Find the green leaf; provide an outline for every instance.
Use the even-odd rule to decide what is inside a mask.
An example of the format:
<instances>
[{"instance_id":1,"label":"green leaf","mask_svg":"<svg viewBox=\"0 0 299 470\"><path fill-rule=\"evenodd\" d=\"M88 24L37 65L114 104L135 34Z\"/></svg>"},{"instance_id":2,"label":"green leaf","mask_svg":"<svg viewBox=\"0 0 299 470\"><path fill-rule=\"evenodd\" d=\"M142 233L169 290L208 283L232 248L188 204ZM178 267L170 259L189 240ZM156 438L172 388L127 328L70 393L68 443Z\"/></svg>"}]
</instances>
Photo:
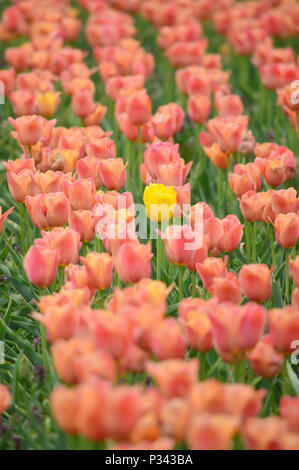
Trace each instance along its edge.
<instances>
[{"instance_id":1,"label":"green leaf","mask_svg":"<svg viewBox=\"0 0 299 470\"><path fill-rule=\"evenodd\" d=\"M273 303L273 307L280 308L282 308L284 305L281 289L277 281L273 280L272 283L272 291Z\"/></svg>"},{"instance_id":2,"label":"green leaf","mask_svg":"<svg viewBox=\"0 0 299 470\"><path fill-rule=\"evenodd\" d=\"M299 396L299 378L294 371L290 363L288 361L286 365L287 367L287 371L290 382L297 396Z\"/></svg>"}]
</instances>

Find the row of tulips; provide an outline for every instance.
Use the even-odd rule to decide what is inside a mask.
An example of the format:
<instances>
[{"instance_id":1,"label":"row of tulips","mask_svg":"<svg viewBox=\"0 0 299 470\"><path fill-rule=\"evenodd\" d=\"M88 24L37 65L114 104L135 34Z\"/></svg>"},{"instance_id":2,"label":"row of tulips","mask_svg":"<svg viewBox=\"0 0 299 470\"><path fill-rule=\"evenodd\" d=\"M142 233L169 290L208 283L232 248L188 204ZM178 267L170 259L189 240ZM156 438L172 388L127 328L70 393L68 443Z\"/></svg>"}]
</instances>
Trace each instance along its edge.
<instances>
[{"instance_id":1,"label":"row of tulips","mask_svg":"<svg viewBox=\"0 0 299 470\"><path fill-rule=\"evenodd\" d=\"M51 394L51 410L59 426L68 434L79 435L110 448L133 449L171 449L183 442L191 449L230 449L239 435L248 449L299 449L298 399L289 396L288 359L298 338L299 306L299 256L289 257L299 238L298 198L295 188L275 189L292 180L296 173L296 161L292 150L273 143L255 144L241 99L232 93L228 73L223 71L220 56L206 53L207 44L200 21L205 13L217 21L217 6L228 10L234 2L217 0L212 10L205 1L124 1L80 0L79 4L89 12L84 34L99 67L90 70L84 63L85 51L64 45L64 41L75 41L80 31L81 23L68 1L57 2L21 0L3 13L0 33L7 41L16 34L29 35L30 42L6 50L6 60L14 69L0 71L16 118L9 120L15 130L12 135L22 149L21 158L6 163L8 187L20 210L21 241L25 271L31 283L40 288L41 297L34 318L40 322L46 380L53 386L56 374L65 385L55 386ZM146 78L153 73L154 59L135 38L134 20L125 9L143 16L159 28L158 41L176 72L176 82L180 92L188 96L187 109L195 128L195 162L200 159L200 172L205 174L208 162L203 154L218 168L218 217L206 202L200 201L190 207L192 186L187 180L192 162L186 163L173 139L183 126L185 104L168 103L152 114L152 101L144 87ZM272 270L276 267L277 245L286 250L284 290L286 306L269 310L272 294ZM140 200L142 195L147 216L156 226L158 237L154 255L150 244L142 244L138 238L134 200ZM281 374L280 410L276 402L271 411L281 415L259 419L267 389L253 387L264 377L269 385ZM269 226L273 268L257 261L256 238L258 221ZM66 96L81 125L66 128L46 119L55 115L59 102ZM105 93L113 100L108 107L95 102L96 88L91 76L97 71L104 84ZM233 251L245 249L248 261L237 274L231 265ZM123 136L116 141L98 125L106 119L106 111L117 137L119 129ZM9 407L10 397L6 387L0 386L0 414ZM203 227L203 241L191 250L185 244L198 240L198 213ZM167 296L179 301L172 315L167 314ZM186 292L184 280L188 271L192 272L192 290ZM127 150L124 159L116 157L121 138ZM224 373L226 384L212 378L214 370ZM258 2L264 15L262 21L267 21L268 2ZM41 233L41 237L36 238L26 211ZM225 218L221 202L223 190L226 194ZM168 286L160 280L169 268ZM62 88L64 96L55 91L54 82ZM238 207L245 222L244 228L238 217ZM51 358L48 353L45 334L51 346ZM179 293L174 298L176 275ZM119 192L129 184L132 191ZM232 28L232 41L239 37ZM260 26L255 41L262 38ZM154 265L156 280L150 279ZM254 153L254 161L244 162ZM165 228L163 224L173 220L173 224ZM240 246L245 229L245 245ZM288 305L293 285L292 305ZM1 216L3 221L12 209Z\"/></svg>"}]
</instances>

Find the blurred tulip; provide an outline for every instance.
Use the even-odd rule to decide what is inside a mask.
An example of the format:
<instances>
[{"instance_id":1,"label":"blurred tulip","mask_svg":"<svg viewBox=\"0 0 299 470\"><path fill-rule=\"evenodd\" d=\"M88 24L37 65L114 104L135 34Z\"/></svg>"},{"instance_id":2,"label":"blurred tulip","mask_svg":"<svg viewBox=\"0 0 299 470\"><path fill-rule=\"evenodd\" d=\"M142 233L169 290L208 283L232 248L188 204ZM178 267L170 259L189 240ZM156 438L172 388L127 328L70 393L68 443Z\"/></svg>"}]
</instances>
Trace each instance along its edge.
<instances>
[{"instance_id":1,"label":"blurred tulip","mask_svg":"<svg viewBox=\"0 0 299 470\"><path fill-rule=\"evenodd\" d=\"M212 106L210 98L204 95L197 94L190 97L187 105L188 113L191 119L195 122L199 124L203 124L207 121L211 111L211 106Z\"/></svg>"},{"instance_id":2,"label":"blurred tulip","mask_svg":"<svg viewBox=\"0 0 299 470\"><path fill-rule=\"evenodd\" d=\"M157 362L149 362L146 366L147 373L154 379L163 395L169 399L176 397L186 397L193 384L197 382L198 375L199 363L197 360L193 359L187 362L180 359L171 359L155 363Z\"/></svg>"},{"instance_id":3,"label":"blurred tulip","mask_svg":"<svg viewBox=\"0 0 299 470\"><path fill-rule=\"evenodd\" d=\"M5 385L0 384L0 416L2 415L4 411L5 411L9 408L11 401L11 395L9 391Z\"/></svg>"},{"instance_id":4,"label":"blurred tulip","mask_svg":"<svg viewBox=\"0 0 299 470\"><path fill-rule=\"evenodd\" d=\"M255 346L251 351L247 352L247 357L250 363L251 367L256 374L265 377L270 378L280 374L282 370L284 358L282 354L276 351L271 343L270 337L267 335L262 338Z\"/></svg>"},{"instance_id":5,"label":"blurred tulip","mask_svg":"<svg viewBox=\"0 0 299 470\"><path fill-rule=\"evenodd\" d=\"M199 276L205 288L208 289L212 286L215 278L225 277L227 275L227 271L226 267L228 258L227 259L227 255L223 261L221 258L216 258L210 257L206 259L201 263L196 263L196 269Z\"/></svg>"}]
</instances>

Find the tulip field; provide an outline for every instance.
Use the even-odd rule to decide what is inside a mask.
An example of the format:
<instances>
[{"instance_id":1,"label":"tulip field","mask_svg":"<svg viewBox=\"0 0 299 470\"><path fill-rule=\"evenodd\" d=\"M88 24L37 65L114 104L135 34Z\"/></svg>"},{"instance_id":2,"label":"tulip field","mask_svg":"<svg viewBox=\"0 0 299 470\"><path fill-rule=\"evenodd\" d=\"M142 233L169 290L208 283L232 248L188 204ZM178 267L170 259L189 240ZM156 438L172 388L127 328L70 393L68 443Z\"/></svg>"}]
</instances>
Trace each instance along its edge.
<instances>
[{"instance_id":1,"label":"tulip field","mask_svg":"<svg viewBox=\"0 0 299 470\"><path fill-rule=\"evenodd\" d=\"M50 450L153 451L184 452L204 450L299 450L299 181L297 168L299 155L299 3L294 0L0 0L0 450Z\"/></svg>"}]
</instances>

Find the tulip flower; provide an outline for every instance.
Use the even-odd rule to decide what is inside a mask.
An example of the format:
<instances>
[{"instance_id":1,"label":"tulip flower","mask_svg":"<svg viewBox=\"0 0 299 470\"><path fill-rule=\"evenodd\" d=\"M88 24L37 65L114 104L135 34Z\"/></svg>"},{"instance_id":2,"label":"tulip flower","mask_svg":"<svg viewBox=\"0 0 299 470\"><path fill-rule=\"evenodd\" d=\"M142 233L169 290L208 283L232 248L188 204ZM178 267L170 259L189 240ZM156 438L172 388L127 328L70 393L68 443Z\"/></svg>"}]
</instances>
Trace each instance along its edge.
<instances>
[{"instance_id":1,"label":"tulip flower","mask_svg":"<svg viewBox=\"0 0 299 470\"><path fill-rule=\"evenodd\" d=\"M95 201L95 197L96 189L94 181L91 179L82 179L75 181L65 181L64 188L64 192L70 202L71 206L73 210L77 210L82 209L87 210L91 210Z\"/></svg>"},{"instance_id":2,"label":"tulip flower","mask_svg":"<svg viewBox=\"0 0 299 470\"><path fill-rule=\"evenodd\" d=\"M189 115L193 121L199 124L203 124L207 121L210 114L211 108L211 101L209 97L199 94L197 94L190 97L188 101L187 107Z\"/></svg>"},{"instance_id":3,"label":"tulip flower","mask_svg":"<svg viewBox=\"0 0 299 470\"><path fill-rule=\"evenodd\" d=\"M299 402L298 397L284 396L282 396L280 402L280 415L283 419L287 421L288 425L289 428L292 432L297 433L299 432L299 423L298 402Z\"/></svg>"},{"instance_id":4,"label":"tulip flower","mask_svg":"<svg viewBox=\"0 0 299 470\"><path fill-rule=\"evenodd\" d=\"M186 438L188 444L188 448L195 450L231 450L233 443L233 439L239 430L240 422L239 418L235 416L229 416L214 414L209 415L201 415L193 416L189 424Z\"/></svg>"},{"instance_id":5,"label":"tulip flower","mask_svg":"<svg viewBox=\"0 0 299 470\"><path fill-rule=\"evenodd\" d=\"M182 125L184 116L183 110L175 103L171 103L164 106L160 106L157 111L153 118L152 122L155 135L161 140L166 140L174 136L180 129Z\"/></svg>"},{"instance_id":6,"label":"tulip flower","mask_svg":"<svg viewBox=\"0 0 299 470\"><path fill-rule=\"evenodd\" d=\"M271 343L270 336L266 335L257 343L253 349L246 354L252 368L255 373L260 376L270 378L280 374L282 370L284 358L282 354L276 351Z\"/></svg>"},{"instance_id":7,"label":"tulip flower","mask_svg":"<svg viewBox=\"0 0 299 470\"><path fill-rule=\"evenodd\" d=\"M253 303L249 303L241 307L229 302L225 302L220 304L214 309L210 311L210 321L211 321L214 346L224 361L232 363L236 360L239 362L242 358L242 353L253 348L262 336L265 324L265 310L260 306Z\"/></svg>"},{"instance_id":8,"label":"tulip flower","mask_svg":"<svg viewBox=\"0 0 299 470\"><path fill-rule=\"evenodd\" d=\"M127 284L139 282L142 278L149 278L151 275L151 259L153 255L151 251L151 244L143 245L135 241L128 241L123 243L117 252L114 257L114 265L121 281Z\"/></svg>"},{"instance_id":9,"label":"tulip flower","mask_svg":"<svg viewBox=\"0 0 299 470\"><path fill-rule=\"evenodd\" d=\"M241 142L242 134L243 130L247 128L248 122L248 117L244 116L237 116L237 117L229 115L225 117L217 117L207 122L207 127L209 131L213 136L218 143L221 151L229 155L231 155L237 151L239 147Z\"/></svg>"},{"instance_id":10,"label":"tulip flower","mask_svg":"<svg viewBox=\"0 0 299 470\"><path fill-rule=\"evenodd\" d=\"M111 256L107 253L90 252L83 258L82 256L80 259L86 270L87 277L91 286L95 287L97 289L104 290L110 287L112 282L113 270L113 262Z\"/></svg>"},{"instance_id":11,"label":"tulip flower","mask_svg":"<svg viewBox=\"0 0 299 470\"><path fill-rule=\"evenodd\" d=\"M290 267L289 265L290 276L294 281L297 288L299 287L299 256L297 256L294 261L290 260Z\"/></svg>"},{"instance_id":12,"label":"tulip flower","mask_svg":"<svg viewBox=\"0 0 299 470\"><path fill-rule=\"evenodd\" d=\"M235 165L233 173L229 173L229 182L232 189L234 193L237 197L241 197L244 194L249 191L260 191L262 183L260 175L260 170L258 166L253 163L249 163L246 165Z\"/></svg>"},{"instance_id":13,"label":"tulip flower","mask_svg":"<svg viewBox=\"0 0 299 470\"><path fill-rule=\"evenodd\" d=\"M137 91L130 96L126 99L127 103L126 104L126 110L128 117L132 124L137 126L144 125L148 120L151 114L151 102L149 97L145 91L142 90L138 92Z\"/></svg>"},{"instance_id":14,"label":"tulip flower","mask_svg":"<svg viewBox=\"0 0 299 470\"><path fill-rule=\"evenodd\" d=\"M114 190L118 191L125 185L126 179L126 166L121 158L109 158L100 161L99 169L101 178L103 183L108 190Z\"/></svg>"},{"instance_id":15,"label":"tulip flower","mask_svg":"<svg viewBox=\"0 0 299 470\"><path fill-rule=\"evenodd\" d=\"M68 222L71 228L75 230L80 236L80 240L84 243L88 242L94 239L95 234L94 221L92 212L87 210L80 209L76 211L71 211L69 215Z\"/></svg>"},{"instance_id":16,"label":"tulip flower","mask_svg":"<svg viewBox=\"0 0 299 470\"><path fill-rule=\"evenodd\" d=\"M9 118L9 121L14 128L16 129L16 133L13 133L13 135L18 141L21 145L28 146L32 146L36 144L44 137L45 143L48 142L51 136L56 120L48 121L40 116L32 115L34 116L23 116L16 119Z\"/></svg>"},{"instance_id":17,"label":"tulip flower","mask_svg":"<svg viewBox=\"0 0 299 470\"><path fill-rule=\"evenodd\" d=\"M15 116L20 117L27 115L32 115L36 114L37 110L37 102L36 97L34 93L30 91L25 89L26 90L18 90L11 93L10 98Z\"/></svg>"},{"instance_id":18,"label":"tulip flower","mask_svg":"<svg viewBox=\"0 0 299 470\"><path fill-rule=\"evenodd\" d=\"M250 300L258 302L263 303L268 300L271 296L272 292L271 279L271 270L264 264L253 264L249 265L243 265L240 271L239 276L239 281L242 289L246 297Z\"/></svg>"},{"instance_id":19,"label":"tulip flower","mask_svg":"<svg viewBox=\"0 0 299 470\"><path fill-rule=\"evenodd\" d=\"M43 288L51 285L55 279L57 270L58 262L58 252L49 249L38 244L34 244L28 251L24 259L24 269L28 278L30 282L38 287Z\"/></svg>"},{"instance_id":20,"label":"tulip flower","mask_svg":"<svg viewBox=\"0 0 299 470\"><path fill-rule=\"evenodd\" d=\"M71 228L54 227L52 231L48 232L42 232L42 239L40 240L36 239L35 244L39 246L43 246L53 251L57 251L58 257L58 266L65 266L69 264L74 264L78 262L79 258L79 251L81 246L79 234Z\"/></svg>"},{"instance_id":21,"label":"tulip flower","mask_svg":"<svg viewBox=\"0 0 299 470\"><path fill-rule=\"evenodd\" d=\"M173 187L167 187L161 184L151 184L145 188L143 198L146 209L147 215L150 220L154 222L165 222L170 220L173 216L174 211L176 206L177 196L175 191Z\"/></svg>"},{"instance_id":22,"label":"tulip flower","mask_svg":"<svg viewBox=\"0 0 299 470\"><path fill-rule=\"evenodd\" d=\"M219 278L215 277L212 284L209 288L209 292L219 300L219 302L231 302L239 304L242 296L241 288L237 276L233 273L229 273L224 277Z\"/></svg>"},{"instance_id":23,"label":"tulip flower","mask_svg":"<svg viewBox=\"0 0 299 470\"><path fill-rule=\"evenodd\" d=\"M204 287L208 289L211 287L215 278L226 277L227 273L226 267L228 258L227 255L223 261L221 258L216 258L210 257L206 259L201 263L196 263L196 269L199 276L200 277Z\"/></svg>"},{"instance_id":24,"label":"tulip flower","mask_svg":"<svg viewBox=\"0 0 299 470\"><path fill-rule=\"evenodd\" d=\"M286 355L292 353L294 349L292 343L298 339L299 323L299 315L298 310L294 307L288 306L281 309L273 309L269 311L269 333L271 342L276 350Z\"/></svg>"},{"instance_id":25,"label":"tulip flower","mask_svg":"<svg viewBox=\"0 0 299 470\"><path fill-rule=\"evenodd\" d=\"M284 248L289 248L294 247L299 237L299 218L297 214L292 212L287 214L279 214L275 219L274 225L275 237L278 244Z\"/></svg>"},{"instance_id":26,"label":"tulip flower","mask_svg":"<svg viewBox=\"0 0 299 470\"><path fill-rule=\"evenodd\" d=\"M243 236L243 226L235 215L227 215L222 221L222 227L224 232L223 236L220 240L217 245L220 250L226 252L230 252L235 250L239 244Z\"/></svg>"},{"instance_id":27,"label":"tulip flower","mask_svg":"<svg viewBox=\"0 0 299 470\"><path fill-rule=\"evenodd\" d=\"M115 158L116 156L116 146L114 142L111 138L107 137L104 137L98 140L92 139L88 142L87 147L87 152L88 156L96 157L98 159Z\"/></svg>"},{"instance_id":28,"label":"tulip flower","mask_svg":"<svg viewBox=\"0 0 299 470\"><path fill-rule=\"evenodd\" d=\"M0 384L0 416L2 415L4 411L5 411L9 408L11 401L11 395L9 391L5 385Z\"/></svg>"},{"instance_id":29,"label":"tulip flower","mask_svg":"<svg viewBox=\"0 0 299 470\"><path fill-rule=\"evenodd\" d=\"M42 93L38 92L36 98L39 114L47 118L52 117L55 113L59 105L60 99L60 92L52 92L48 91L44 93Z\"/></svg>"},{"instance_id":30,"label":"tulip flower","mask_svg":"<svg viewBox=\"0 0 299 470\"><path fill-rule=\"evenodd\" d=\"M61 227L67 222L70 211L70 203L64 193L58 192L56 193L41 194L34 196L26 196L25 201L27 207L32 220L39 229L47 230L52 227Z\"/></svg>"},{"instance_id":31,"label":"tulip flower","mask_svg":"<svg viewBox=\"0 0 299 470\"><path fill-rule=\"evenodd\" d=\"M5 212L6 213L2 214L2 208L0 205L0 232L1 234L4 224L4 223L9 214L14 210L14 207L12 207Z\"/></svg>"},{"instance_id":32,"label":"tulip flower","mask_svg":"<svg viewBox=\"0 0 299 470\"><path fill-rule=\"evenodd\" d=\"M149 362L146 366L146 370L149 375L153 377L163 395L168 398L179 397L186 397L192 386L197 380L199 364L197 360L191 359L190 361L186 362L180 359L170 359L158 362Z\"/></svg>"},{"instance_id":33,"label":"tulip flower","mask_svg":"<svg viewBox=\"0 0 299 470\"><path fill-rule=\"evenodd\" d=\"M95 107L95 102L94 104L92 93L90 90L86 89L76 91L73 95L72 98L71 106L73 111L77 116L81 118L85 118L92 113Z\"/></svg>"}]
</instances>

